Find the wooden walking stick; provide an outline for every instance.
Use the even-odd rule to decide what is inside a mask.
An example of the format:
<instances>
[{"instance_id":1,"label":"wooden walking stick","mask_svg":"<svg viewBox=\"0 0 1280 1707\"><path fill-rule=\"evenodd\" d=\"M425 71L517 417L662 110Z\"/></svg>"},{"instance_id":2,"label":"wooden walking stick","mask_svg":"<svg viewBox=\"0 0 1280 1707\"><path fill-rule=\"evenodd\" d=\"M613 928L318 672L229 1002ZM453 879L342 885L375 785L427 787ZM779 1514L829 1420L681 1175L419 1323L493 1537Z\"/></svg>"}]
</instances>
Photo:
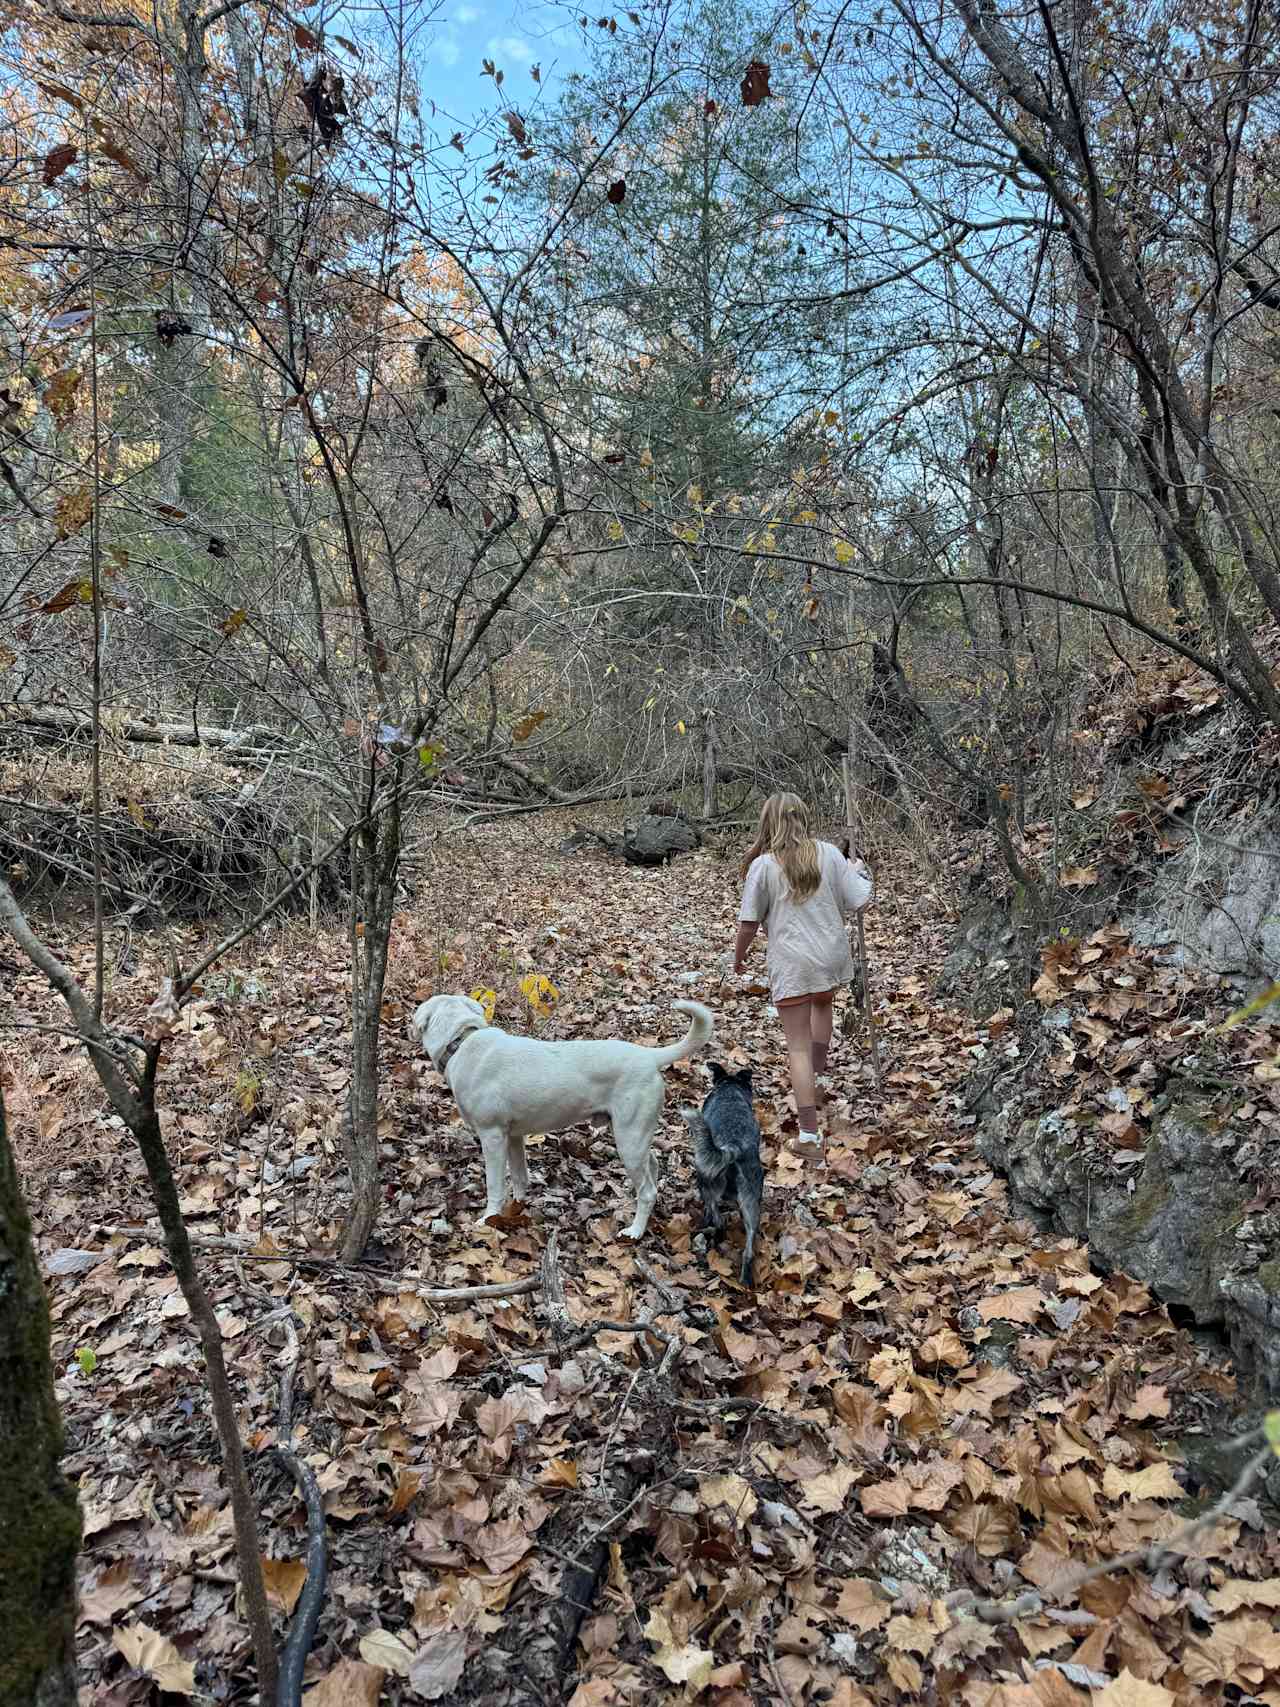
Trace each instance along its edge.
<instances>
[{"instance_id":1,"label":"wooden walking stick","mask_svg":"<svg viewBox=\"0 0 1280 1707\"><path fill-rule=\"evenodd\" d=\"M883 1093L883 1076L871 996L862 912L858 910L856 917L858 959L862 985L864 1012L872 1064L878 1090ZM855 846L856 832L852 778L849 757L846 753L842 758L842 772L850 853L851 857Z\"/></svg>"}]
</instances>

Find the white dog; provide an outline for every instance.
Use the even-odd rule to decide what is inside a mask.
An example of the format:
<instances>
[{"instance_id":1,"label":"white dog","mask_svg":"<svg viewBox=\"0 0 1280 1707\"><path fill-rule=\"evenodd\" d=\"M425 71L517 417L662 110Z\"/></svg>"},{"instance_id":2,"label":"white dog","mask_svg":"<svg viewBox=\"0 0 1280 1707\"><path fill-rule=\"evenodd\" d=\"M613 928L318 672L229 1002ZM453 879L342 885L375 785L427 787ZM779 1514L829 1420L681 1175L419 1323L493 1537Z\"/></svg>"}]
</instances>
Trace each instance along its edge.
<instances>
[{"instance_id":1,"label":"white dog","mask_svg":"<svg viewBox=\"0 0 1280 1707\"><path fill-rule=\"evenodd\" d=\"M529 1189L525 1139L530 1134L558 1132L596 1116L608 1116L622 1161L637 1195L635 1218L623 1236L638 1240L644 1233L657 1195L657 1177L651 1151L663 1101L662 1068L688 1056L710 1040L715 1025L709 1009L692 1001L675 1002L675 1009L690 1016L690 1029L681 1042L656 1049L613 1040L547 1041L509 1034L488 1024L482 1005L467 996L437 995L417 1006L410 1027L437 1070L444 1072L461 1113L481 1141L486 1173L487 1201L479 1226L501 1211L507 1199L508 1170L513 1196L524 1200Z\"/></svg>"}]
</instances>

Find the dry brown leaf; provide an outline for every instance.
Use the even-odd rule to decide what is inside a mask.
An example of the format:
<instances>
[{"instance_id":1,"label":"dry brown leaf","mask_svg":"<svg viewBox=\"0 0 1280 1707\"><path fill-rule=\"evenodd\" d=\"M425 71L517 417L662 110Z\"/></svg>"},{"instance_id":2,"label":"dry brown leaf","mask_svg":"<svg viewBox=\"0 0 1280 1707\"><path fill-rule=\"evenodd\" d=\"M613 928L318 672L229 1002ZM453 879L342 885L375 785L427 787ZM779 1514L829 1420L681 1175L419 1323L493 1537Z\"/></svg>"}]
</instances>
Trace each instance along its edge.
<instances>
[{"instance_id":1,"label":"dry brown leaf","mask_svg":"<svg viewBox=\"0 0 1280 1707\"><path fill-rule=\"evenodd\" d=\"M1108 1466L1104 1472L1102 1488L1105 1497L1113 1501L1133 1501L1166 1499L1181 1500L1185 1492L1178 1483L1168 1462L1160 1461L1139 1471L1125 1472L1114 1466Z\"/></svg>"},{"instance_id":2,"label":"dry brown leaf","mask_svg":"<svg viewBox=\"0 0 1280 1707\"><path fill-rule=\"evenodd\" d=\"M426 1637L419 1646L408 1675L409 1687L424 1700L434 1701L451 1692L462 1676L467 1656L468 1636L463 1630L445 1630Z\"/></svg>"},{"instance_id":3,"label":"dry brown leaf","mask_svg":"<svg viewBox=\"0 0 1280 1707\"><path fill-rule=\"evenodd\" d=\"M521 1523L515 1519L504 1519L483 1526L467 1540L467 1547L481 1559L492 1574L501 1575L510 1570L527 1554L533 1542Z\"/></svg>"},{"instance_id":4,"label":"dry brown leaf","mask_svg":"<svg viewBox=\"0 0 1280 1707\"><path fill-rule=\"evenodd\" d=\"M350 1659L342 1659L303 1696L304 1707L378 1707L386 1673L381 1667Z\"/></svg>"},{"instance_id":5,"label":"dry brown leaf","mask_svg":"<svg viewBox=\"0 0 1280 1707\"><path fill-rule=\"evenodd\" d=\"M408 1676L414 1660L414 1653L397 1635L378 1627L361 1638L358 1645L361 1658L370 1666L404 1677Z\"/></svg>"},{"instance_id":6,"label":"dry brown leaf","mask_svg":"<svg viewBox=\"0 0 1280 1707\"><path fill-rule=\"evenodd\" d=\"M715 1655L691 1642L678 1643L674 1637L668 1615L662 1607L653 1608L644 1629L645 1636L654 1650L653 1660L671 1683L688 1685L695 1694L707 1686L715 1664Z\"/></svg>"},{"instance_id":7,"label":"dry brown leaf","mask_svg":"<svg viewBox=\"0 0 1280 1707\"><path fill-rule=\"evenodd\" d=\"M977 1308L982 1321L1003 1320L1015 1323L1028 1324L1034 1322L1045 1304L1045 1296L1038 1285L1026 1285L990 1294L979 1300Z\"/></svg>"},{"instance_id":8,"label":"dry brown leaf","mask_svg":"<svg viewBox=\"0 0 1280 1707\"><path fill-rule=\"evenodd\" d=\"M1126 1669L1111 1683L1103 1689L1092 1691L1092 1707L1175 1707L1176 1698L1172 1692L1161 1685L1138 1679Z\"/></svg>"},{"instance_id":9,"label":"dry brown leaf","mask_svg":"<svg viewBox=\"0 0 1280 1707\"><path fill-rule=\"evenodd\" d=\"M149 1626L140 1623L115 1631L111 1644L122 1654L129 1665L148 1674L161 1689L175 1694L192 1695L195 1690L195 1668L193 1662L184 1660L173 1643Z\"/></svg>"},{"instance_id":10,"label":"dry brown leaf","mask_svg":"<svg viewBox=\"0 0 1280 1707\"><path fill-rule=\"evenodd\" d=\"M919 1697L923 1687L924 1673L918 1662L907 1654L899 1652L892 1652L886 1656L885 1668L889 1678L896 1688L909 1698Z\"/></svg>"},{"instance_id":11,"label":"dry brown leaf","mask_svg":"<svg viewBox=\"0 0 1280 1707\"><path fill-rule=\"evenodd\" d=\"M400 1514L410 1506L421 1488L423 1477L420 1472L401 1470L398 1477L397 1485L387 1512L388 1517L394 1517Z\"/></svg>"},{"instance_id":12,"label":"dry brown leaf","mask_svg":"<svg viewBox=\"0 0 1280 1707\"><path fill-rule=\"evenodd\" d=\"M742 1524L754 1515L758 1506L758 1500L749 1483L740 1475L731 1473L703 1478L698 1485L698 1498L704 1510L711 1510L721 1507L727 1508L736 1523Z\"/></svg>"},{"instance_id":13,"label":"dry brown leaf","mask_svg":"<svg viewBox=\"0 0 1280 1707\"><path fill-rule=\"evenodd\" d=\"M304 1560L290 1559L274 1559L263 1556L261 1562L264 1582L268 1603L282 1611L287 1615L291 1615L307 1578L307 1568Z\"/></svg>"},{"instance_id":14,"label":"dry brown leaf","mask_svg":"<svg viewBox=\"0 0 1280 1707\"><path fill-rule=\"evenodd\" d=\"M1280 1611L1280 1576L1259 1581L1230 1579L1208 1594L1209 1604L1216 1610L1225 1614L1231 1614L1247 1606L1261 1606Z\"/></svg>"},{"instance_id":15,"label":"dry brown leaf","mask_svg":"<svg viewBox=\"0 0 1280 1707\"><path fill-rule=\"evenodd\" d=\"M853 1578L843 1583L835 1609L835 1615L845 1623L863 1633L879 1629L890 1616L890 1599L878 1584L869 1579Z\"/></svg>"},{"instance_id":16,"label":"dry brown leaf","mask_svg":"<svg viewBox=\"0 0 1280 1707\"><path fill-rule=\"evenodd\" d=\"M111 1625L121 1613L144 1597L148 1591L132 1579L132 1568L128 1561L121 1561L102 1570L92 1587L81 1594L79 1605L80 1618L88 1624Z\"/></svg>"},{"instance_id":17,"label":"dry brown leaf","mask_svg":"<svg viewBox=\"0 0 1280 1707\"><path fill-rule=\"evenodd\" d=\"M842 1511L849 1491L859 1479L859 1473L844 1463L837 1463L829 1469L807 1479L800 1486L800 1502L803 1506L827 1513L834 1513Z\"/></svg>"}]
</instances>

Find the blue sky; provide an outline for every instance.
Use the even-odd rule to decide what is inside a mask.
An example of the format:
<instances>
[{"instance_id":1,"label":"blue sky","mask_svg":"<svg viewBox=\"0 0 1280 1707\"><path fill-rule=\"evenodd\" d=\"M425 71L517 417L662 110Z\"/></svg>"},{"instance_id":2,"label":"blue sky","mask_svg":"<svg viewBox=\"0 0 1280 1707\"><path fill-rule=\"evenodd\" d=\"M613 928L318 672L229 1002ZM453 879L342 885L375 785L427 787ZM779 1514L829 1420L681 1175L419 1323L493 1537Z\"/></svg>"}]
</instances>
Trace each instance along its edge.
<instances>
[{"instance_id":1,"label":"blue sky","mask_svg":"<svg viewBox=\"0 0 1280 1707\"><path fill-rule=\"evenodd\" d=\"M503 96L522 113L557 96L564 76L585 64L576 12L537 0L446 0L424 40L423 90L446 112L464 121L494 106L494 85L482 72L482 62L488 58L504 73ZM533 66L541 68L541 86L530 75Z\"/></svg>"}]
</instances>

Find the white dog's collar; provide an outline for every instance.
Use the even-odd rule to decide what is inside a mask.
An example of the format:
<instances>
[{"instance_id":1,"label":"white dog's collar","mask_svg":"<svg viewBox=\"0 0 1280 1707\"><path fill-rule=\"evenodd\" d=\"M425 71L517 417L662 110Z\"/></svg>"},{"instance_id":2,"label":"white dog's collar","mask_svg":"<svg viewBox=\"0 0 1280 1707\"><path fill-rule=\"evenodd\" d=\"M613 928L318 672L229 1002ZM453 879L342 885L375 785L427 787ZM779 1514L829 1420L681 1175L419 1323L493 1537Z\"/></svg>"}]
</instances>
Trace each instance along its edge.
<instances>
[{"instance_id":1,"label":"white dog's collar","mask_svg":"<svg viewBox=\"0 0 1280 1707\"><path fill-rule=\"evenodd\" d=\"M465 1040L482 1028L478 1025L467 1027L456 1035L445 1048L440 1057L437 1070L443 1072L454 1054Z\"/></svg>"}]
</instances>

